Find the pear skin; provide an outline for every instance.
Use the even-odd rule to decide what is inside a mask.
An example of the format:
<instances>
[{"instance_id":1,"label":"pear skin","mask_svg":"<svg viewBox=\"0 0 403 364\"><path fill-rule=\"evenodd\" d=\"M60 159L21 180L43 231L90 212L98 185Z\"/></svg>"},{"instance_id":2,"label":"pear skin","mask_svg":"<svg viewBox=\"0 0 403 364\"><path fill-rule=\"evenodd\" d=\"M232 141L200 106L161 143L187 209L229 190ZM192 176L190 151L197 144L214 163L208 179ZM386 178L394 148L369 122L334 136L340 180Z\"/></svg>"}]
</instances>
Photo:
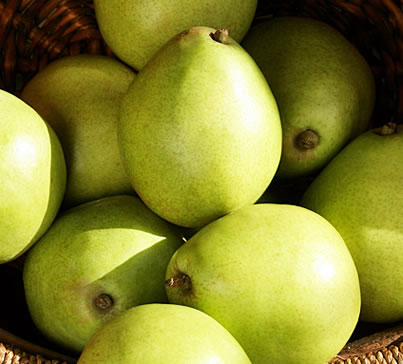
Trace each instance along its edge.
<instances>
[{"instance_id":1,"label":"pear skin","mask_svg":"<svg viewBox=\"0 0 403 364\"><path fill-rule=\"evenodd\" d=\"M123 162L130 180L137 193L149 208L167 221L185 227L200 227L217 218L246 205L254 203L263 193L271 181L277 169L281 153L281 122L276 102L268 84L254 61L225 30L217 30L205 27L194 27L175 36L160 49L134 79L122 101L118 129L118 138Z\"/></svg>"},{"instance_id":2,"label":"pear skin","mask_svg":"<svg viewBox=\"0 0 403 364\"><path fill-rule=\"evenodd\" d=\"M167 302L164 284L165 270L170 258L183 242L182 236L177 229L151 212L136 196L118 195L89 202L67 210L60 214L51 227L27 254L23 273L25 294L28 308L35 325L51 341L69 351L80 352L94 331L112 317L131 307L141 304Z\"/></svg>"},{"instance_id":3,"label":"pear skin","mask_svg":"<svg viewBox=\"0 0 403 364\"><path fill-rule=\"evenodd\" d=\"M52 62L29 81L23 90L21 98L30 105L53 127L61 142L66 158L68 180L63 204L65 208L104 197L121 194L135 194L121 163L117 140L117 123L119 112L120 101L135 75L133 71L117 60L110 57L84 54L76 56L65 57Z\"/></svg>"},{"instance_id":4,"label":"pear skin","mask_svg":"<svg viewBox=\"0 0 403 364\"><path fill-rule=\"evenodd\" d=\"M367 62L354 46L340 33L328 24L314 19L288 16L276 18L260 22L252 27L242 42L243 47L250 53L262 71L269 83L279 106L283 128L283 147L282 156L277 176L283 178L292 178L314 174L324 167L347 142L368 128L375 101L375 85L374 78Z\"/></svg>"},{"instance_id":5,"label":"pear skin","mask_svg":"<svg viewBox=\"0 0 403 364\"><path fill-rule=\"evenodd\" d=\"M362 306L361 319L365 321L384 323L399 321L403 319L403 205L403 171L402 167L403 147L403 126L390 123L383 127L370 130L359 136L346 146L315 179L302 197L301 204L323 216L333 224L343 237L354 259L359 274L362 296Z\"/></svg>"},{"instance_id":6,"label":"pear skin","mask_svg":"<svg viewBox=\"0 0 403 364\"><path fill-rule=\"evenodd\" d=\"M257 0L204 0L200 1L182 0L162 0L155 2L148 1L106 0L95 0L94 4L97 22L104 39L119 58L138 71L142 69L148 60L157 52L160 47L172 37L186 29L197 26L206 26L214 28L224 28L228 29L233 39L240 42L248 31L254 17L257 5Z\"/></svg>"},{"instance_id":7,"label":"pear skin","mask_svg":"<svg viewBox=\"0 0 403 364\"><path fill-rule=\"evenodd\" d=\"M124 363L137 364L183 364L187 363L198 364L212 363L229 364L252 364L243 349L230 333L211 317L200 311L184 306L169 304L147 304L132 308L107 323L93 335L79 357L78 364L120 364Z\"/></svg>"},{"instance_id":8,"label":"pear skin","mask_svg":"<svg viewBox=\"0 0 403 364\"><path fill-rule=\"evenodd\" d=\"M0 233L0 264L13 260L20 256L40 238L51 225L57 214L63 199L66 187L66 167L64 155L60 142L54 131L33 108L15 96L0 89Z\"/></svg>"},{"instance_id":9,"label":"pear skin","mask_svg":"<svg viewBox=\"0 0 403 364\"><path fill-rule=\"evenodd\" d=\"M357 271L352 258L341 236L331 224L319 215L299 206L280 204L257 204L242 208L205 226L176 251L168 265L166 275L166 290L170 302L189 306L207 313L223 325L238 341L254 364L280 363L285 364L324 364L338 353L347 342L358 320L360 309L360 295Z\"/></svg>"}]
</instances>

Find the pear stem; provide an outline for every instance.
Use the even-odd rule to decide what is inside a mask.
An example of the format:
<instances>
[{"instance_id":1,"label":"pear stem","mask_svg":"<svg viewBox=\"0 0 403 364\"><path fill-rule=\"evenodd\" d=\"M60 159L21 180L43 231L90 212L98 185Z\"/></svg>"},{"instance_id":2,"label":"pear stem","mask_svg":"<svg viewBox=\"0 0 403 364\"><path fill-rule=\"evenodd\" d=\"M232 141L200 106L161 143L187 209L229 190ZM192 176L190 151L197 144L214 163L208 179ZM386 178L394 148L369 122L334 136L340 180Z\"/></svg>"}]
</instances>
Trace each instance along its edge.
<instances>
[{"instance_id":1,"label":"pear stem","mask_svg":"<svg viewBox=\"0 0 403 364\"><path fill-rule=\"evenodd\" d=\"M104 311L109 310L113 305L113 300L111 296L107 294L102 293L96 298L94 302L96 307L101 310Z\"/></svg>"},{"instance_id":2,"label":"pear stem","mask_svg":"<svg viewBox=\"0 0 403 364\"><path fill-rule=\"evenodd\" d=\"M397 124L392 122L388 122L388 123L382 126L377 132L378 135L385 136L393 134L397 132Z\"/></svg>"},{"instance_id":3,"label":"pear stem","mask_svg":"<svg viewBox=\"0 0 403 364\"><path fill-rule=\"evenodd\" d=\"M182 292L191 294L192 290L192 285L191 278L187 275L184 273L179 273L174 276L171 277L165 281L165 283L166 287L171 288L179 288Z\"/></svg>"},{"instance_id":4,"label":"pear stem","mask_svg":"<svg viewBox=\"0 0 403 364\"><path fill-rule=\"evenodd\" d=\"M315 148L319 143L319 138L318 134L313 131L309 129L307 129L299 134L296 139L297 146L303 150L307 150Z\"/></svg>"},{"instance_id":5,"label":"pear stem","mask_svg":"<svg viewBox=\"0 0 403 364\"><path fill-rule=\"evenodd\" d=\"M211 38L216 41L220 43L225 44L228 42L229 33L227 29L219 29L214 33L210 33Z\"/></svg>"}]
</instances>

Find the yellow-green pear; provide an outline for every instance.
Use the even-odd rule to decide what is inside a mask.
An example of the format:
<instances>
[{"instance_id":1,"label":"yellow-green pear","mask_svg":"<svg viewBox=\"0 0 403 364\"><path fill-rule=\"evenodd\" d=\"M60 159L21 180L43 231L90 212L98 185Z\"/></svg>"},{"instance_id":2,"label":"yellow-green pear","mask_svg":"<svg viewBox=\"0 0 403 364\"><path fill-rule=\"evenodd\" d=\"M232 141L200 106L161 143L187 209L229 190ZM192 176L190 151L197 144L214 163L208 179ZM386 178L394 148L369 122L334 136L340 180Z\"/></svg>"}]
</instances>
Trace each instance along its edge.
<instances>
[{"instance_id":1,"label":"yellow-green pear","mask_svg":"<svg viewBox=\"0 0 403 364\"><path fill-rule=\"evenodd\" d=\"M361 319L367 321L385 323L403 320L403 159L403 126L391 123L379 128L373 129L360 135L345 147L315 179L302 197L301 204L323 216L333 224L343 237L354 259L359 274L362 296L362 306Z\"/></svg>"},{"instance_id":2,"label":"yellow-green pear","mask_svg":"<svg viewBox=\"0 0 403 364\"><path fill-rule=\"evenodd\" d=\"M257 5L257 0L168 0L148 1L126 0L95 0L94 4L97 22L103 37L117 56L136 70L140 70L159 48L172 37L178 33L195 26L206 26L216 28L227 28L236 41L241 41L247 32L253 20Z\"/></svg>"},{"instance_id":3,"label":"yellow-green pear","mask_svg":"<svg viewBox=\"0 0 403 364\"><path fill-rule=\"evenodd\" d=\"M0 264L13 260L22 254L43 235L52 223L57 214L64 196L66 184L66 166L62 148L56 135L52 129L41 117L36 111L13 94L0 90Z\"/></svg>"},{"instance_id":4,"label":"yellow-green pear","mask_svg":"<svg viewBox=\"0 0 403 364\"><path fill-rule=\"evenodd\" d=\"M217 30L206 27L195 27L178 34L165 44L136 76L122 101L118 129L118 137L123 162L133 187L148 207L163 218L175 224L186 227L200 227L217 218L241 207L255 202L263 193L271 181L277 169L281 153L281 122L276 102L264 77L254 61L240 45L229 36L226 30Z\"/></svg>"},{"instance_id":5,"label":"yellow-green pear","mask_svg":"<svg viewBox=\"0 0 403 364\"><path fill-rule=\"evenodd\" d=\"M106 323L92 336L79 357L78 364L121 364L126 363L137 364L252 364L243 349L230 333L215 320L203 312L189 307L170 304L147 304L134 307L128 310Z\"/></svg>"},{"instance_id":6,"label":"yellow-green pear","mask_svg":"<svg viewBox=\"0 0 403 364\"><path fill-rule=\"evenodd\" d=\"M51 227L27 254L23 275L26 299L29 311L35 324L42 333L53 342L66 349L77 352L81 351L95 330L116 314L136 305L157 302L163 303L167 301L164 285L165 270L171 256L183 242L181 235L176 228L154 214L136 196L120 195L92 201L65 211L59 215Z\"/></svg>"},{"instance_id":7,"label":"yellow-green pear","mask_svg":"<svg viewBox=\"0 0 403 364\"><path fill-rule=\"evenodd\" d=\"M240 209L205 226L178 249L169 262L166 274L166 289L170 303L190 306L209 314L225 327L238 341L254 364L323 364L335 356L349 340L358 320L360 309L360 293L357 271L352 258L341 236L331 224L318 214L298 206L283 204L255 204Z\"/></svg>"},{"instance_id":8,"label":"yellow-green pear","mask_svg":"<svg viewBox=\"0 0 403 364\"><path fill-rule=\"evenodd\" d=\"M241 43L254 59L267 79L277 100L280 111L283 128L283 147L282 156L277 176L284 178L292 178L313 174L325 166L348 141L368 128L375 100L375 85L374 78L367 62L354 46L337 30L324 22L308 18L287 16L263 21L253 26Z\"/></svg>"},{"instance_id":9,"label":"yellow-green pear","mask_svg":"<svg viewBox=\"0 0 403 364\"><path fill-rule=\"evenodd\" d=\"M70 207L107 196L122 194L135 194L122 166L117 141L117 123L121 99L135 75L133 71L117 60L109 57L98 55L79 55L61 58L51 63L31 79L24 88L21 97L29 104L53 127L61 142L65 154L67 167L67 185L64 203L64 207Z\"/></svg>"}]
</instances>

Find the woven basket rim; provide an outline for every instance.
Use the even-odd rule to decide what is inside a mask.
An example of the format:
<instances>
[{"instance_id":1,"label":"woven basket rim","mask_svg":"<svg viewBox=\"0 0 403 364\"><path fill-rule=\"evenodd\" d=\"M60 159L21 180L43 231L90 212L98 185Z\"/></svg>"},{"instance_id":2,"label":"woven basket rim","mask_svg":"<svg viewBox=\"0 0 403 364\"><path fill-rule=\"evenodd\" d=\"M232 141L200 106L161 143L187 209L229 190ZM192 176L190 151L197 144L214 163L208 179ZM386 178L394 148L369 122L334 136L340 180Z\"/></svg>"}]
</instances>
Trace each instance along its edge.
<instances>
[{"instance_id":1,"label":"woven basket rim","mask_svg":"<svg viewBox=\"0 0 403 364\"><path fill-rule=\"evenodd\" d=\"M21 360L28 358L30 363L40 364L44 364L51 360L53 364L76 364L77 359L36 344L30 342L6 330L0 328L0 364L7 364L11 363L15 364L19 364Z\"/></svg>"},{"instance_id":2,"label":"woven basket rim","mask_svg":"<svg viewBox=\"0 0 403 364\"><path fill-rule=\"evenodd\" d=\"M403 323L378 333L357 340L347 344L340 353L327 363L332 364L338 364L357 363L359 359L364 364L368 359L370 364L385 364L401 363L403 360ZM52 364L73 364L77 363L78 358L73 358L38 345L29 342L5 330L0 329L0 364L8 363L13 359L13 364L18 364L20 359L29 358L39 364L44 363L48 360L52 360Z\"/></svg>"}]
</instances>

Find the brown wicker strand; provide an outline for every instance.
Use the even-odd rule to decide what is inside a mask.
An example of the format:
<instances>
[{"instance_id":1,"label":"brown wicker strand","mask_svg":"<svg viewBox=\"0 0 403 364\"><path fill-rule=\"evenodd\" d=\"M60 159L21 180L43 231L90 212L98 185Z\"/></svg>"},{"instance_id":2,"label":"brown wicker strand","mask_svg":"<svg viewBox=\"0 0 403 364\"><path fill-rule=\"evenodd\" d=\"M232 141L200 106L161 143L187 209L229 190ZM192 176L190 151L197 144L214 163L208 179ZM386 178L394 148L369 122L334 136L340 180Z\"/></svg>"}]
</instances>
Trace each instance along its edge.
<instances>
[{"instance_id":1,"label":"brown wicker strand","mask_svg":"<svg viewBox=\"0 0 403 364\"><path fill-rule=\"evenodd\" d=\"M388 347L381 350L363 355L351 357L349 358L337 357L330 362L332 364L357 364L361 363L376 364L403 364L403 342L399 345L392 345Z\"/></svg>"},{"instance_id":2,"label":"brown wicker strand","mask_svg":"<svg viewBox=\"0 0 403 364\"><path fill-rule=\"evenodd\" d=\"M403 364L403 324L402 324L360 339L347 344L339 354L328 363L330 364L364 363L375 364Z\"/></svg>"},{"instance_id":3,"label":"brown wicker strand","mask_svg":"<svg viewBox=\"0 0 403 364\"><path fill-rule=\"evenodd\" d=\"M68 362L64 361L50 359L46 359L38 354L28 354L24 352L19 349L7 344L5 345L0 342L0 364L68 364Z\"/></svg>"},{"instance_id":4,"label":"brown wicker strand","mask_svg":"<svg viewBox=\"0 0 403 364\"><path fill-rule=\"evenodd\" d=\"M76 364L76 359L32 343L25 340L5 330L0 328L0 364L51 364Z\"/></svg>"},{"instance_id":5,"label":"brown wicker strand","mask_svg":"<svg viewBox=\"0 0 403 364\"><path fill-rule=\"evenodd\" d=\"M92 0L49 0L45 1L35 0L0 0L0 87L10 92L17 93L28 80L50 62L60 57L84 53L112 55L111 51L102 38L97 25Z\"/></svg>"}]
</instances>

